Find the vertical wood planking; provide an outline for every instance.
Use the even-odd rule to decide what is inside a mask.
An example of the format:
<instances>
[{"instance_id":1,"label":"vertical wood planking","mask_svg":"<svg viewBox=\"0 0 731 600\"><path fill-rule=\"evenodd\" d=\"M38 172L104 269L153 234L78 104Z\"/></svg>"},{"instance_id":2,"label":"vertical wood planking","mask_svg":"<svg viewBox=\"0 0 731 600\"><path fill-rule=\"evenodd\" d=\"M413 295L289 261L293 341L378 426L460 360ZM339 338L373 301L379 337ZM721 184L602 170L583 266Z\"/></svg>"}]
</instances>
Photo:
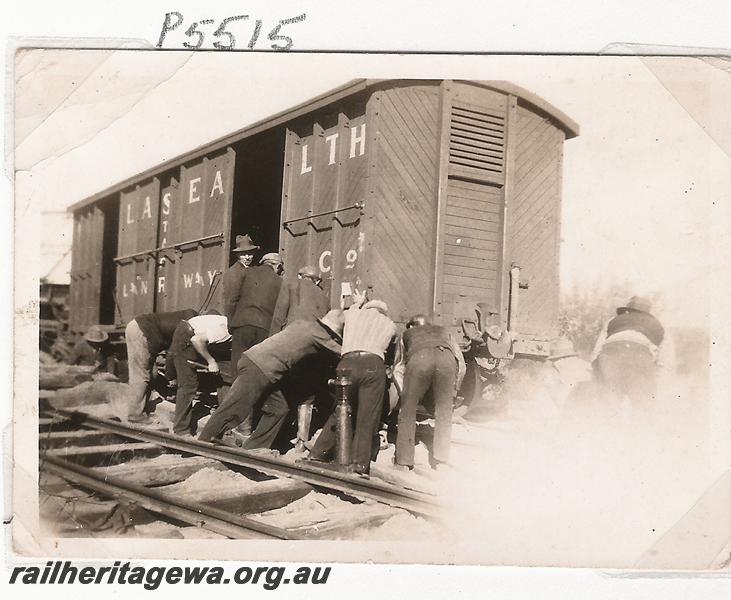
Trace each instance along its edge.
<instances>
[{"instance_id":1,"label":"vertical wood planking","mask_svg":"<svg viewBox=\"0 0 731 600\"><path fill-rule=\"evenodd\" d=\"M498 307L501 326L507 327L508 318L510 271L512 260L512 241L508 229L508 225L511 221L511 216L516 176L515 172L518 135L519 117L516 97L511 95L508 98L506 124L505 178L502 218L502 246L498 263Z\"/></svg>"},{"instance_id":2,"label":"vertical wood planking","mask_svg":"<svg viewBox=\"0 0 731 600\"><path fill-rule=\"evenodd\" d=\"M442 120L446 133L442 141L442 182L438 216L437 251L433 306L438 322L448 326L458 324L462 318L474 318L477 302L487 302L495 313L500 310L501 264L503 241L506 236L504 222L504 190L507 166L508 112L508 98L505 94L466 84L453 82L448 85L448 105L443 106Z\"/></svg>"},{"instance_id":3,"label":"vertical wood planking","mask_svg":"<svg viewBox=\"0 0 731 600\"><path fill-rule=\"evenodd\" d=\"M291 129L287 142L290 148L287 181L287 192L286 221L308 217L311 213L311 206L313 190L313 171L306 168L312 165L311 159L312 147L314 140L312 134L299 135L305 131L310 132L314 129L314 123L298 125L298 130ZM294 223L287 224L283 227L284 245L284 252L286 256L285 270L295 271L309 260L309 238L311 230L308 220L300 220ZM308 153L306 159L302 156L306 145ZM303 163L306 165L303 172Z\"/></svg>"},{"instance_id":4,"label":"vertical wood planking","mask_svg":"<svg viewBox=\"0 0 731 600\"><path fill-rule=\"evenodd\" d=\"M287 191L283 222L282 249L286 257L285 267L292 274L307 263L320 270L323 276L323 289L330 295L332 303L336 303L339 296L341 282L346 281L359 286L360 238L361 213L353 205L364 201L366 164L371 148L366 138L356 146L356 153L350 157L351 137L359 136L366 117L363 102L332 107L328 112L317 113L297 124L299 131L315 131L301 138L294 133L288 137L288 157L284 179ZM307 156L303 158L306 144Z\"/></svg>"},{"instance_id":5,"label":"vertical wood planking","mask_svg":"<svg viewBox=\"0 0 731 600\"><path fill-rule=\"evenodd\" d=\"M176 303L178 284L178 279L175 275L175 262L178 258L175 252L163 251L157 255L157 279L155 287L156 301L156 310L161 312L172 311ZM180 183L177 172L175 177L171 175L165 185L160 192L161 199L159 228L158 229L158 247L167 247L178 241L171 222L171 215L180 210L179 206L180 200Z\"/></svg>"},{"instance_id":6,"label":"vertical wood planking","mask_svg":"<svg viewBox=\"0 0 731 600\"><path fill-rule=\"evenodd\" d=\"M153 311L155 300L155 280L156 258L153 252L157 247L160 204L160 179L154 178L122 194L119 209L119 227L117 257L117 301L119 309L116 318L118 324L125 324L137 315ZM140 252L149 253L131 258L123 257Z\"/></svg>"},{"instance_id":7,"label":"vertical wood planking","mask_svg":"<svg viewBox=\"0 0 731 600\"><path fill-rule=\"evenodd\" d=\"M280 228L280 253L284 260L286 265L293 257L295 250L291 232L287 229L285 223L293 217L294 172L295 152L299 138L295 132L288 128L286 133L285 146L284 176L283 180L282 201L282 206Z\"/></svg>"},{"instance_id":8,"label":"vertical wood planking","mask_svg":"<svg viewBox=\"0 0 731 600\"><path fill-rule=\"evenodd\" d=\"M346 145L344 141L346 137L348 118L342 111L338 111L337 131L339 136L336 159L337 171L335 185L335 207L340 209L348 205L345 196L345 169ZM328 280L329 295L331 308L339 305L339 295L340 291L335 283L337 281L342 281L342 260L332 264ZM336 215L332 215L332 252L333 256L341 256L343 251L343 228ZM323 287L327 278L323 276ZM316 268L320 269L320 264L316 264Z\"/></svg>"},{"instance_id":9,"label":"vertical wood planking","mask_svg":"<svg viewBox=\"0 0 731 600\"><path fill-rule=\"evenodd\" d=\"M224 151L215 153L182 166L164 189L163 198L167 192L171 194L168 215L163 215L166 204L162 203L161 214L167 222L166 246L170 250L160 250L159 256L163 266L159 267L156 288L158 298L167 310L179 310L185 308L200 309L208 297L208 308L220 309L222 294L220 278L227 265L236 152L230 147ZM209 236L213 237L200 241L195 241Z\"/></svg>"},{"instance_id":10,"label":"vertical wood planking","mask_svg":"<svg viewBox=\"0 0 731 600\"><path fill-rule=\"evenodd\" d=\"M76 211L74 215L74 235L72 243L72 265L70 281L70 303L69 326L72 331L82 333L90 326L99 323L100 315L101 279L104 225L104 214L97 203Z\"/></svg>"},{"instance_id":11,"label":"vertical wood planking","mask_svg":"<svg viewBox=\"0 0 731 600\"><path fill-rule=\"evenodd\" d=\"M371 254L376 230L375 221L377 212L384 209L379 201L377 189L377 180L379 176L379 168L378 159L381 139L380 130L381 123L380 114L382 107L382 91L377 91L367 100L365 118L369 147L366 154L367 158L365 166L365 205L357 251L358 255L358 283L362 282L366 289L373 289L373 279L377 276L376 271L377 267Z\"/></svg>"},{"instance_id":12,"label":"vertical wood planking","mask_svg":"<svg viewBox=\"0 0 731 600\"><path fill-rule=\"evenodd\" d=\"M440 95L440 119L436 199L435 240L433 265L432 296L432 312L435 318L435 322L439 324L443 323L442 316L443 293L444 239L443 225L447 202L447 197L449 158L450 118L451 110L451 89L449 80L444 80L440 85L439 91Z\"/></svg>"},{"instance_id":13,"label":"vertical wood planking","mask_svg":"<svg viewBox=\"0 0 731 600\"><path fill-rule=\"evenodd\" d=\"M321 161L322 154L320 142L324 136L322 127L319 122L314 122L312 129L312 133L309 139L309 164L313 167L310 175L311 183L308 214L312 215L318 212L317 208L318 200L317 196L319 179L323 176ZM316 252L319 238L314 227L315 223L311 220L308 224L309 228L307 234L307 246L306 263L311 262Z\"/></svg>"},{"instance_id":14,"label":"vertical wood planking","mask_svg":"<svg viewBox=\"0 0 731 600\"><path fill-rule=\"evenodd\" d=\"M369 142L370 124L366 113L368 109L361 102L353 106L347 106L343 108L346 118L344 122L343 137L341 145L341 163L338 168L341 174L342 189L340 209L358 203L367 202L368 166L372 153L377 152L377 148ZM335 219L336 225L340 232L338 248L333 248L332 270L334 275L333 286L339 302L343 282L347 282L353 287L362 288L361 274L365 258L363 232L363 211L356 209L348 209L337 214ZM354 129L359 132L364 124L366 128L365 150L362 156L357 152L355 156L350 157L350 137Z\"/></svg>"}]
</instances>

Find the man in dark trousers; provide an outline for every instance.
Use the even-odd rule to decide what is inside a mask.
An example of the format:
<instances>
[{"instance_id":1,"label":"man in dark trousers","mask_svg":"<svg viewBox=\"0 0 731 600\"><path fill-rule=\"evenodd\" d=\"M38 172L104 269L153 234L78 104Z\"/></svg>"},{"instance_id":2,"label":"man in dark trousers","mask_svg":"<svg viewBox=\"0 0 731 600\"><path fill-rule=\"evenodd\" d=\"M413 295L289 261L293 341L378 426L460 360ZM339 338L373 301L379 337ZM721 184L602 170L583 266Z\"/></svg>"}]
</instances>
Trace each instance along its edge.
<instances>
[{"instance_id":1,"label":"man in dark trousers","mask_svg":"<svg viewBox=\"0 0 731 600\"><path fill-rule=\"evenodd\" d=\"M276 436L283 422L281 412L286 404L278 385L282 378L301 360L321 352L340 353L340 338L343 326L343 316L341 310L333 310L317 321L299 320L289 324L287 328L244 352L238 364L237 377L225 398L206 424L198 439L208 442L221 437L227 430L235 428L248 417L257 404L275 395L270 404L271 410L263 413L255 433L258 439L257 447L268 447Z\"/></svg>"},{"instance_id":2,"label":"man in dark trousers","mask_svg":"<svg viewBox=\"0 0 731 600\"><path fill-rule=\"evenodd\" d=\"M185 309L179 311L155 313L139 315L129 322L125 330L129 376L129 385L131 389L131 394L128 411L128 421L142 423L152 421L145 413L151 390L150 383L156 357L161 352L168 349L172 342L174 332L180 322L196 316L196 311L192 309Z\"/></svg>"},{"instance_id":3,"label":"man in dark trousers","mask_svg":"<svg viewBox=\"0 0 731 600\"><path fill-rule=\"evenodd\" d=\"M595 347L593 365L597 380L603 389L605 397L611 401L618 402L625 396L629 397L634 411L643 412L653 407L656 388L657 353L664 337L664 330L661 324L651 313L652 307L650 301L643 297L633 296L626 305L617 309L617 315L609 321L600 334Z\"/></svg>"},{"instance_id":4,"label":"man in dark trousers","mask_svg":"<svg viewBox=\"0 0 731 600\"><path fill-rule=\"evenodd\" d=\"M337 375L349 378L351 382L350 403L354 417L354 432L352 446L352 466L354 472L365 475L370 472L370 463L378 451L378 432L386 386L386 370L385 357L389 348L397 341L395 324L388 316L388 308L385 302L378 300L367 301L365 294L356 291L353 295L354 303L344 314L345 321L341 359L336 369ZM332 451L335 438L335 418L333 414L325 424L311 451L310 458L325 460Z\"/></svg>"},{"instance_id":5,"label":"man in dark trousers","mask_svg":"<svg viewBox=\"0 0 731 600\"><path fill-rule=\"evenodd\" d=\"M192 420L192 404L198 389L198 377L195 364L204 360L210 373L218 373L220 368L211 351L211 346L228 342L231 337L225 316L214 314L207 314L180 321L175 330L168 355L168 376L172 375L170 364L172 363L178 383L175 402L176 406L172 433L179 435L191 435L194 424Z\"/></svg>"},{"instance_id":6,"label":"man in dark trousers","mask_svg":"<svg viewBox=\"0 0 731 600\"><path fill-rule=\"evenodd\" d=\"M325 315L330 308L330 299L321 287L322 276L312 267L308 265L299 269L297 279L282 285L274 311L270 333L272 335L282 330L288 323L298 320L309 320L313 321Z\"/></svg>"},{"instance_id":7,"label":"man in dark trousers","mask_svg":"<svg viewBox=\"0 0 731 600\"><path fill-rule=\"evenodd\" d=\"M451 429L453 402L465 371L464 359L460 350L444 327L430 324L426 315L415 315L408 323L402 338L405 355L404 385L400 403L395 459L396 464L408 468L413 468L417 406L430 391L434 404L435 428L430 464L434 468L448 461L451 438Z\"/></svg>"},{"instance_id":8,"label":"man in dark trousers","mask_svg":"<svg viewBox=\"0 0 731 600\"><path fill-rule=\"evenodd\" d=\"M237 244L233 251L237 256L237 261L223 276L223 291L225 312L232 337L232 365L236 365L244 351L262 341L269 335L274 309L282 283L280 275L282 263L277 254L268 254L263 257L259 265L253 265L254 252L260 248L253 244L248 235L237 236Z\"/></svg>"}]
</instances>

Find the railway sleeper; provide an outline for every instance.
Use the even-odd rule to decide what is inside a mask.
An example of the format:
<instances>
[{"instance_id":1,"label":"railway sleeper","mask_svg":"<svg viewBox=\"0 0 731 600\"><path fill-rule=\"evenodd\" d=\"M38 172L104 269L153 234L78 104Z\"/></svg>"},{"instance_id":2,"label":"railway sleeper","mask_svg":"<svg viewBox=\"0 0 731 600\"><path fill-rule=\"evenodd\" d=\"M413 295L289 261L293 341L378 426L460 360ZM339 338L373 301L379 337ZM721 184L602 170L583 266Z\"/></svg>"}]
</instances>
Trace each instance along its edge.
<instances>
[{"instance_id":1,"label":"railway sleeper","mask_svg":"<svg viewBox=\"0 0 731 600\"><path fill-rule=\"evenodd\" d=\"M112 433L89 429L84 429L80 430L53 430L39 433L39 447L42 449L53 449L72 448L94 446L115 445L122 444L126 441L124 437Z\"/></svg>"},{"instance_id":2,"label":"railway sleeper","mask_svg":"<svg viewBox=\"0 0 731 600\"><path fill-rule=\"evenodd\" d=\"M150 443L121 443L123 444L100 445L80 447L72 447L68 446L61 448L49 449L41 453L40 459L47 455L69 461L84 467L95 467L113 465L127 462L134 458L146 457L150 458L159 456L168 451L165 447Z\"/></svg>"},{"instance_id":3,"label":"railway sleeper","mask_svg":"<svg viewBox=\"0 0 731 600\"><path fill-rule=\"evenodd\" d=\"M311 492L311 487L301 482L281 480L273 480L269 482L261 482L254 487L244 490L239 486L224 487L213 490L198 490L183 492L176 490L174 486L157 487L155 490L174 500L221 510L237 515L255 514L283 507ZM160 514L142 507L134 502L109 497L102 494L96 494L92 488L67 482L57 477L47 478L41 489L42 493L59 499L92 496L96 501L75 502L74 513L76 524L97 531L110 529L115 530L127 529L135 525L144 525L160 520ZM185 522L164 515L166 521L181 527Z\"/></svg>"}]
</instances>

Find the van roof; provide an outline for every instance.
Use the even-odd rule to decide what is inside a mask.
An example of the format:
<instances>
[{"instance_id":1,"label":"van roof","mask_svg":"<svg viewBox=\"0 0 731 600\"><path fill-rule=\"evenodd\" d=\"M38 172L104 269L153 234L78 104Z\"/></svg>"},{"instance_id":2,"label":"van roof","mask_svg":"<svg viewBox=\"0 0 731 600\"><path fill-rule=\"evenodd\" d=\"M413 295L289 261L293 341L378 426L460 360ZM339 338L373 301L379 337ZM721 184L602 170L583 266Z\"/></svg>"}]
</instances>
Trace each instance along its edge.
<instances>
[{"instance_id":1,"label":"van roof","mask_svg":"<svg viewBox=\"0 0 731 600\"><path fill-rule=\"evenodd\" d=\"M280 125L344 99L382 86L406 83L430 82L435 84L442 80L378 79L355 79L343 85L328 91L291 108L249 125L223 137L213 140L128 178L72 205L66 210L73 212L90 204L123 190L131 185L164 172L178 165L219 150L239 141ZM579 135L579 126L563 112L538 96L514 84L504 81L477 81L455 80L456 82L487 88L516 96L520 102L545 115L555 122L565 133L567 140Z\"/></svg>"}]
</instances>

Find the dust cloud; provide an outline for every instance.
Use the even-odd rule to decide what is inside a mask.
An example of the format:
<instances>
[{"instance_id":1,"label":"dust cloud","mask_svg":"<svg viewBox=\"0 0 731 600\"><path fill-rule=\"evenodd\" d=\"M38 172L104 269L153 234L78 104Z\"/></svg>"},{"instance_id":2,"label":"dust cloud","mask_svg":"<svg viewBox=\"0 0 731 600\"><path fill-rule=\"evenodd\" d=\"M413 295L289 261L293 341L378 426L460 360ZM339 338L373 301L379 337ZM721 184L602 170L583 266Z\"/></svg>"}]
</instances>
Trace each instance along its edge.
<instances>
[{"instance_id":1,"label":"dust cloud","mask_svg":"<svg viewBox=\"0 0 731 600\"><path fill-rule=\"evenodd\" d=\"M538 367L507 377L503 411L481 422L465 422L454 426L452 468L440 478L446 528L457 541L479 547L479 562L495 564L574 566L579 567L630 567L641 565L643 558L677 523L719 476L719 464L711 458L709 397L706 372L679 374L673 369L662 369L653 408L640 411L627 400L614 404L605 403L596 391L582 395L581 400L569 401L548 384ZM703 548L710 566L720 549L707 544ZM689 542L687 552L697 554L699 549Z\"/></svg>"}]
</instances>

